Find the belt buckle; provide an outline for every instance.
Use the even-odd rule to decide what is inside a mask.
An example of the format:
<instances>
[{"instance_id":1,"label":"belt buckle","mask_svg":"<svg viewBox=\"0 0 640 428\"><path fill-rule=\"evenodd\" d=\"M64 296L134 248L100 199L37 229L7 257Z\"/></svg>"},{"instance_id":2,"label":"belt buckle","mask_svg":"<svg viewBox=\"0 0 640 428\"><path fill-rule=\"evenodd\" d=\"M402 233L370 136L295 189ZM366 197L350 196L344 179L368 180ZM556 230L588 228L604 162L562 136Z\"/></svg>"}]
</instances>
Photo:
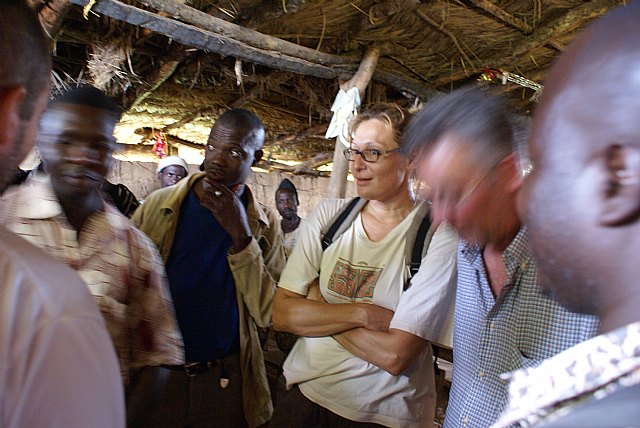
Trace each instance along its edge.
<instances>
[{"instance_id":1,"label":"belt buckle","mask_svg":"<svg viewBox=\"0 0 640 428\"><path fill-rule=\"evenodd\" d=\"M191 362L193 363L188 363L184 365L184 369L187 376L192 377L196 377L197 375L202 373L208 369L209 367L207 363L199 362Z\"/></svg>"}]
</instances>

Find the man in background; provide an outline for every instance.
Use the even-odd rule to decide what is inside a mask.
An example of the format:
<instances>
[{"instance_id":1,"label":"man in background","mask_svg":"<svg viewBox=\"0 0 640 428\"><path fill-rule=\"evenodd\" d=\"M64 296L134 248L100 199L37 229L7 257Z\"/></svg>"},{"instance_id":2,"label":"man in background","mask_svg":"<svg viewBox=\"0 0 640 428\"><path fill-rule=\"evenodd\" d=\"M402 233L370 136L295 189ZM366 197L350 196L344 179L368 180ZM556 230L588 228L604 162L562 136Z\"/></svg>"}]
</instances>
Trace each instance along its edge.
<instances>
[{"instance_id":1,"label":"man in background","mask_svg":"<svg viewBox=\"0 0 640 428\"><path fill-rule=\"evenodd\" d=\"M85 286L75 273L62 263L55 261L40 250L0 226L0 365L0 426L7 428L32 427L124 427L124 405L122 385L118 375L118 363L103 321ZM50 53L37 19L23 0L1 0L0 5L0 141L0 195L4 192L13 179L20 162L33 147L39 118L46 105L49 85Z\"/></svg>"},{"instance_id":2,"label":"man in background","mask_svg":"<svg viewBox=\"0 0 640 428\"><path fill-rule=\"evenodd\" d=\"M162 188L164 188L176 184L188 175L188 167L185 161L177 155L164 157L158 162L157 171L157 177Z\"/></svg>"},{"instance_id":3,"label":"man in background","mask_svg":"<svg viewBox=\"0 0 640 428\"><path fill-rule=\"evenodd\" d=\"M298 194L294 185L289 179L285 178L281 182L275 194L276 203L276 207L282 218L281 222L281 226L283 233L283 243L287 258L288 258L296 244L300 230L300 227L303 221L298 215L297 211L299 204Z\"/></svg>"},{"instance_id":4,"label":"man in background","mask_svg":"<svg viewBox=\"0 0 640 428\"><path fill-rule=\"evenodd\" d=\"M424 197L431 200L434 224L446 219L456 228L461 238L457 259L458 273L454 321L453 344L455 355L451 392L444 424L445 428L460 427L486 428L496 421L508 400L507 384L499 377L503 373L534 365L594 335L598 327L597 318L570 312L542 293L538 286L537 266L529 248L529 233L523 225L516 208L516 199L523 177L520 158L514 143L514 131L500 98L493 97L476 87L464 87L427 104L414 118L405 135L409 152L415 154L418 176L430 191Z\"/></svg>"},{"instance_id":5,"label":"man in background","mask_svg":"<svg viewBox=\"0 0 640 428\"><path fill-rule=\"evenodd\" d=\"M270 326L272 302L276 284L285 261L279 222L270 210L259 204L246 183L252 165L261 159L265 131L262 122L255 114L243 109L232 109L221 115L213 125L206 147L204 173L194 174L176 185L154 191L134 214L132 221L156 243L165 262L178 320L185 344L186 365L174 367L169 379L173 400L159 420L150 420L149 425L156 427L194 426L257 427L269 421L273 410L257 328Z\"/></svg>"},{"instance_id":6,"label":"man in background","mask_svg":"<svg viewBox=\"0 0 640 428\"><path fill-rule=\"evenodd\" d=\"M531 244L540 264L541 287L569 309L600 316L602 335L577 345L533 368L514 373L510 389L510 405L497 426L510 426L517 421L523 426L558 427L634 427L640 424L640 268L638 261L640 250L640 80L640 3L634 2L597 21L567 49L549 73L542 102L534 118L530 147L534 168L523 189L521 211L531 233Z\"/></svg>"}]
</instances>

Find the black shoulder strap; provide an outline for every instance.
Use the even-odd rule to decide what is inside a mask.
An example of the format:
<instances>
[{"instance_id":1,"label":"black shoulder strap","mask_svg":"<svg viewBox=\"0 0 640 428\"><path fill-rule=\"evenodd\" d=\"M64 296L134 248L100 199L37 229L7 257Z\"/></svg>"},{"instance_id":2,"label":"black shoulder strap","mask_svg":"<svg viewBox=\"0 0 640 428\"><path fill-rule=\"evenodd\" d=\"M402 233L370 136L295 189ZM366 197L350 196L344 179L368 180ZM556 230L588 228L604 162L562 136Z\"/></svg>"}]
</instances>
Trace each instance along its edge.
<instances>
[{"instance_id":1,"label":"black shoulder strap","mask_svg":"<svg viewBox=\"0 0 640 428\"><path fill-rule=\"evenodd\" d=\"M411 255L410 269L410 273L412 277L417 273L420 267L423 255L423 251L426 237L431 225L430 217L428 213L423 217L421 222L417 233L415 239L414 244Z\"/></svg>"},{"instance_id":2,"label":"black shoulder strap","mask_svg":"<svg viewBox=\"0 0 640 428\"><path fill-rule=\"evenodd\" d=\"M361 201L361 197L354 197L345 207L335 219L327 231L324 235L321 240L322 246L323 251L333 243L333 240L341 226L350 215L356 205ZM351 222L347 223L350 224Z\"/></svg>"}]
</instances>

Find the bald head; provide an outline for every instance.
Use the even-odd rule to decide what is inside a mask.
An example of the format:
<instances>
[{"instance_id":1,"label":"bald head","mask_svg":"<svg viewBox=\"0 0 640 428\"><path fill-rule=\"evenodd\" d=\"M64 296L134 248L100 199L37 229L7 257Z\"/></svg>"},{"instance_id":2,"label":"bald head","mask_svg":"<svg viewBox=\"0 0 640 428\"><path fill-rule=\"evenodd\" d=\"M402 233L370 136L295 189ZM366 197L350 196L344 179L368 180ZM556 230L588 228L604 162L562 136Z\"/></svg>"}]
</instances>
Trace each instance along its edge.
<instances>
[{"instance_id":1,"label":"bald head","mask_svg":"<svg viewBox=\"0 0 640 428\"><path fill-rule=\"evenodd\" d=\"M628 132L633 135L640 122L638 114L640 110L640 24L640 3L634 3L618 10L597 21L584 33L575 42L566 53L561 56L547 77L542 106L537 117L537 128L559 122L548 119L552 116L569 112L572 120L595 120L590 124L582 123L577 127L588 132L595 130L597 124L618 122L615 127L615 133ZM586 142L590 149L601 148L608 144L607 139L590 139ZM610 135L614 129L602 130ZM636 120L627 120L635 116Z\"/></svg>"},{"instance_id":2,"label":"bald head","mask_svg":"<svg viewBox=\"0 0 640 428\"><path fill-rule=\"evenodd\" d=\"M640 3L635 2L597 21L572 44L553 67L547 79L543 99L534 119L530 143L530 150L535 169L525 186L523 194L523 215L530 228L533 247L539 261L543 285L560 301L572 309L603 316L603 330L614 328L613 314L640 313L640 292L628 289L635 286L640 271L636 259L640 246L640 42Z\"/></svg>"},{"instance_id":3,"label":"bald head","mask_svg":"<svg viewBox=\"0 0 640 428\"><path fill-rule=\"evenodd\" d=\"M217 128L224 128L236 134L243 144L255 151L261 149L263 145L265 136L264 126L261 120L253 113L244 109L236 108L228 111L221 115L216 121L212 130L212 135Z\"/></svg>"}]
</instances>

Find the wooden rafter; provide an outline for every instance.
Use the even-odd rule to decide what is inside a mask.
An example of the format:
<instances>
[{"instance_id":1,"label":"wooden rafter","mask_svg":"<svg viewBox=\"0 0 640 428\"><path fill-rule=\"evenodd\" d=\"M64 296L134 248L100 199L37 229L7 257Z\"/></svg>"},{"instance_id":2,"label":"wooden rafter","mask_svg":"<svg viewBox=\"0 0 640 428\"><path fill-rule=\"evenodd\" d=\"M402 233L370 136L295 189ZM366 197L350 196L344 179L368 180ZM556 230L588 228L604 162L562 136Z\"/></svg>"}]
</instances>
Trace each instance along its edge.
<instances>
[{"instance_id":1,"label":"wooden rafter","mask_svg":"<svg viewBox=\"0 0 640 428\"><path fill-rule=\"evenodd\" d=\"M477 7L492 15L499 20L509 25L527 35L533 33L534 29L531 25L520 19L515 17L490 1L488 0L467 0Z\"/></svg>"},{"instance_id":2,"label":"wooden rafter","mask_svg":"<svg viewBox=\"0 0 640 428\"><path fill-rule=\"evenodd\" d=\"M279 70L271 70L267 76L261 78L261 84L255 85L245 94L228 105L232 108L240 108L250 101L256 99L264 86L269 86L273 85L278 86L286 82L292 78L293 74L288 72L284 72Z\"/></svg>"},{"instance_id":3,"label":"wooden rafter","mask_svg":"<svg viewBox=\"0 0 640 428\"><path fill-rule=\"evenodd\" d=\"M558 35L563 33L571 29L581 27L585 22L604 14L611 9L612 5L619 4L624 4L626 0L595 0L569 10L566 14L550 23L549 25L537 29L522 43L513 47L511 58L499 56L482 59L482 66L471 69L461 70L451 73L447 73L433 80L434 87L441 87L456 81L466 79L472 74L476 74L482 72L485 67L498 67L507 62L514 63L513 58L524 55L532 50L548 43Z\"/></svg>"},{"instance_id":4,"label":"wooden rafter","mask_svg":"<svg viewBox=\"0 0 640 428\"><path fill-rule=\"evenodd\" d=\"M44 31L48 35L51 40L55 40L58 32L61 26L62 21L66 15L71 5L71 3L67 0L49 0L41 1L29 0L30 4L37 12Z\"/></svg>"},{"instance_id":5,"label":"wooden rafter","mask_svg":"<svg viewBox=\"0 0 640 428\"><path fill-rule=\"evenodd\" d=\"M220 110L215 106L207 106L189 114L183 117L179 120L168 125L162 128L162 132L167 132L173 129L176 129L188 123L189 123L198 118L202 115L210 112Z\"/></svg>"},{"instance_id":6,"label":"wooden rafter","mask_svg":"<svg viewBox=\"0 0 640 428\"><path fill-rule=\"evenodd\" d=\"M291 142L308 137L324 134L328 127L328 123L320 125L305 129L292 134L281 137L275 140L266 141L264 145L267 146L282 145L286 143Z\"/></svg>"},{"instance_id":7,"label":"wooden rafter","mask_svg":"<svg viewBox=\"0 0 640 428\"><path fill-rule=\"evenodd\" d=\"M326 152L315 155L312 159L303 162L299 164L294 166L294 173L302 173L307 170L314 169L332 162L333 154L332 152Z\"/></svg>"},{"instance_id":8,"label":"wooden rafter","mask_svg":"<svg viewBox=\"0 0 640 428\"><path fill-rule=\"evenodd\" d=\"M172 76L182 61L186 54L186 52L183 46L173 45L168 54L160 62L160 66L151 78L149 86L147 90L137 96L135 100L132 103L130 107L133 108L139 105L150 95Z\"/></svg>"},{"instance_id":9,"label":"wooden rafter","mask_svg":"<svg viewBox=\"0 0 640 428\"><path fill-rule=\"evenodd\" d=\"M416 9L416 14L439 31L446 35L451 39L458 50L468 65L473 66L474 63L462 48L456 37L452 32L448 30L441 24L439 24L431 18L423 11L419 9Z\"/></svg>"},{"instance_id":10,"label":"wooden rafter","mask_svg":"<svg viewBox=\"0 0 640 428\"><path fill-rule=\"evenodd\" d=\"M169 134L165 134L166 142L172 145L177 144L196 149L202 150L204 149L204 145L185 140L175 136ZM149 139L155 138L156 134L162 130L158 129L154 129L147 127L142 128L138 128L135 132L140 135L144 138Z\"/></svg>"},{"instance_id":11,"label":"wooden rafter","mask_svg":"<svg viewBox=\"0 0 640 428\"><path fill-rule=\"evenodd\" d=\"M319 52L299 46L302 56L298 57L281 53L277 51L254 47L228 36L195 27L191 25L125 4L117 0L101 0L91 8L94 12L103 14L113 18L163 34L179 43L206 51L215 52L224 56L230 56L272 68L328 79L339 79L346 80L352 77L357 67L351 56L333 56L342 59L342 63L326 65L312 61ZM408 92L427 99L434 93L431 89L412 80L386 73L375 72L374 78L395 88L400 91ZM259 33L264 42L277 44L284 41L277 38ZM90 0L69 0L75 5L86 6ZM232 24L226 23L237 29L243 28Z\"/></svg>"},{"instance_id":12,"label":"wooden rafter","mask_svg":"<svg viewBox=\"0 0 640 428\"><path fill-rule=\"evenodd\" d=\"M172 0L136 0L140 3L164 12L178 20L194 25L199 28L227 37L257 48L273 51L300 58L305 58L312 62L327 65L343 65L348 57L329 54L304 47L284 40L271 37L267 37L263 34L251 29L236 25L214 17L199 10ZM358 56L351 56L351 62L357 64Z\"/></svg>"}]
</instances>

